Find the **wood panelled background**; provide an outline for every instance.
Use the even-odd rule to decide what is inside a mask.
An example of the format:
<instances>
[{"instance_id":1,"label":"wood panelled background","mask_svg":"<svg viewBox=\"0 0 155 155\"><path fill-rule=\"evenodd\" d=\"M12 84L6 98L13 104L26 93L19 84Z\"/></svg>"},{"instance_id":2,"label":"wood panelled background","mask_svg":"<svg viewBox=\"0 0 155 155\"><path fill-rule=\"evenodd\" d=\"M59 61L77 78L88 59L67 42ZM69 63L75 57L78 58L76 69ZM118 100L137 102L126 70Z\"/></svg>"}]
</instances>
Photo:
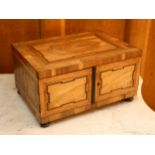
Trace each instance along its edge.
<instances>
[{"instance_id":1,"label":"wood panelled background","mask_svg":"<svg viewBox=\"0 0 155 155\"><path fill-rule=\"evenodd\" d=\"M126 20L122 19L113 20L115 19L103 19L105 20L97 19L75 19L59 20L55 19L53 20L42 20L41 23L42 30L41 31L42 37L47 37L61 35L67 34L78 33L82 32L89 31L101 30L109 34L122 40L124 40L124 37Z\"/></svg>"},{"instance_id":2,"label":"wood panelled background","mask_svg":"<svg viewBox=\"0 0 155 155\"><path fill-rule=\"evenodd\" d=\"M47 19L48 20L41 20L40 25L41 23L41 37L44 38L54 36L60 36L61 34L61 28L62 30L61 25L61 20L59 19L55 19L51 20Z\"/></svg>"},{"instance_id":3,"label":"wood panelled background","mask_svg":"<svg viewBox=\"0 0 155 155\"><path fill-rule=\"evenodd\" d=\"M34 39L40 38L40 29L39 20L10 20L6 19L8 20L0 20L0 73L4 73L13 72L13 64L11 47L11 43L20 41L24 41Z\"/></svg>"},{"instance_id":4,"label":"wood panelled background","mask_svg":"<svg viewBox=\"0 0 155 155\"><path fill-rule=\"evenodd\" d=\"M89 31L101 30L111 35L111 36L119 38L121 40L126 41L133 45L134 46L141 48L143 51L142 63L141 68L141 75L144 76L145 61L147 50L148 42L150 27L152 20L135 20L129 19L131 20L119 19L65 19L67 20L61 19L46 19L42 20L38 19L32 20L29 19L25 20L11 20L7 19L9 20L0 20L0 73L8 73L13 72L13 65L11 47L11 43L21 41L32 40L34 39L50 37L55 36L62 36L66 34L76 33L80 32Z\"/></svg>"},{"instance_id":5,"label":"wood panelled background","mask_svg":"<svg viewBox=\"0 0 155 155\"><path fill-rule=\"evenodd\" d=\"M66 33L68 34L81 32L88 31L102 30L103 31L114 37L116 37L122 40L124 40L125 27L126 21L127 20L119 19L115 20L109 19L111 20L106 19L108 20L91 19L85 20L81 19L75 20L77 19L68 19L70 20L66 20Z\"/></svg>"},{"instance_id":6,"label":"wood panelled background","mask_svg":"<svg viewBox=\"0 0 155 155\"><path fill-rule=\"evenodd\" d=\"M130 19L132 20L127 20L126 23L126 28L124 41L125 41L132 45L133 46L137 47L141 49L142 49L142 54L141 69L141 73L142 77L144 76L144 72L146 56L147 49L149 37L150 27L152 20L145 19L141 20L143 19Z\"/></svg>"},{"instance_id":7,"label":"wood panelled background","mask_svg":"<svg viewBox=\"0 0 155 155\"><path fill-rule=\"evenodd\" d=\"M149 28L147 45L145 50L147 51L145 55L146 58L145 59L144 70L143 79L142 92L143 98L148 105L155 111L155 20L152 20L149 24Z\"/></svg>"}]
</instances>

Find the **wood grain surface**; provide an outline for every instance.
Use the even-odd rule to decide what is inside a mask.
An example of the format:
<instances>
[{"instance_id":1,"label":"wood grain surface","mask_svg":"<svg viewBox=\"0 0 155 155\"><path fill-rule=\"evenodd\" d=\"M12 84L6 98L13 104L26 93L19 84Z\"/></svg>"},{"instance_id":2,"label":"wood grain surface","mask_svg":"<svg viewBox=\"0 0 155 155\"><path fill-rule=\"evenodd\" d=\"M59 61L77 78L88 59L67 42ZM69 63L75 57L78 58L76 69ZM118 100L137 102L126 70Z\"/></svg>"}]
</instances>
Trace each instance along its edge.
<instances>
[{"instance_id":1,"label":"wood grain surface","mask_svg":"<svg viewBox=\"0 0 155 155\"><path fill-rule=\"evenodd\" d=\"M14 48L18 49L19 54L29 63L30 63L37 72L40 79L43 78L53 76L60 74L83 69L90 67L93 67L94 65L98 65L110 63L127 59L141 56L141 52L139 49L130 47L127 44L105 34L102 32L98 31L94 33L82 33L70 35L66 36L65 39L61 37L57 37L53 38L43 39L21 43L14 44ZM65 41L68 44L64 44Z\"/></svg>"},{"instance_id":2,"label":"wood grain surface","mask_svg":"<svg viewBox=\"0 0 155 155\"><path fill-rule=\"evenodd\" d=\"M140 48L142 50L142 54L141 69L141 76L144 77L145 71L145 67L146 63L145 63L147 56L147 50L148 52L147 48L149 41L150 30L152 29L150 29L151 21L153 20L149 19L130 19L132 20L128 20L127 19L126 24L125 41L132 45L133 46Z\"/></svg>"},{"instance_id":3,"label":"wood grain surface","mask_svg":"<svg viewBox=\"0 0 155 155\"><path fill-rule=\"evenodd\" d=\"M124 40L124 35L125 31L126 21L125 19L69 19L67 20L66 21L66 34L79 33L81 32L92 31L100 30L104 32L109 34L111 36L117 38L121 40Z\"/></svg>"},{"instance_id":4,"label":"wood grain surface","mask_svg":"<svg viewBox=\"0 0 155 155\"><path fill-rule=\"evenodd\" d=\"M144 70L145 70L143 78L142 91L142 95L144 100L148 106L152 108L152 110L154 110L155 112L155 94L154 96L155 92L155 20L151 20L151 24L150 28L148 44L146 50L147 50L146 61Z\"/></svg>"},{"instance_id":5,"label":"wood grain surface","mask_svg":"<svg viewBox=\"0 0 155 155\"><path fill-rule=\"evenodd\" d=\"M106 65L102 65L97 67L96 70L96 89L95 94L96 92L95 98L98 103L101 104L103 100L107 100L108 98L112 98L121 95L121 96L122 99L127 97L132 91L132 95L130 96L136 95L136 90L137 92L139 78L140 60L139 58L135 59L132 59L124 61L113 63Z\"/></svg>"},{"instance_id":6,"label":"wood grain surface","mask_svg":"<svg viewBox=\"0 0 155 155\"><path fill-rule=\"evenodd\" d=\"M12 54L11 45L13 42L26 41L40 38L40 33L39 20L34 20L36 19L31 20L29 19L21 20L1 19L0 22L0 56L1 54L0 61L0 73L4 73L13 72L13 63Z\"/></svg>"}]
</instances>

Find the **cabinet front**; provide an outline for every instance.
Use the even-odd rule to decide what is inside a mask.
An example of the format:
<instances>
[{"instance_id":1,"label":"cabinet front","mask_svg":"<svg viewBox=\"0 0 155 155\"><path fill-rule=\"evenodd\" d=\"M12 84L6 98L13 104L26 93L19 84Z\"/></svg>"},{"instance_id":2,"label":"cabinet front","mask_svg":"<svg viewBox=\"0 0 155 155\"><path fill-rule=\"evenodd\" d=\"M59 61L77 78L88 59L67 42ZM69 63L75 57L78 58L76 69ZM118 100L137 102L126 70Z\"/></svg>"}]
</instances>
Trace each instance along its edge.
<instances>
[{"instance_id":1,"label":"cabinet front","mask_svg":"<svg viewBox=\"0 0 155 155\"><path fill-rule=\"evenodd\" d=\"M100 104L107 104L113 101L124 99L131 96L136 92L138 83L138 74L139 68L138 70L139 65L138 60L131 60L127 61L115 63L108 65L98 66L96 69L96 86L95 84L96 89L95 91L96 93L95 98L96 102L100 102ZM105 100L107 102L103 103L105 102L101 102Z\"/></svg>"},{"instance_id":2,"label":"cabinet front","mask_svg":"<svg viewBox=\"0 0 155 155\"><path fill-rule=\"evenodd\" d=\"M72 109L83 106L89 104L91 104L91 70L87 69L89 70L85 70L71 73L58 76L40 81L40 88L41 98L40 98L43 106L41 108L42 112L46 115L53 113L62 112L67 110Z\"/></svg>"}]
</instances>

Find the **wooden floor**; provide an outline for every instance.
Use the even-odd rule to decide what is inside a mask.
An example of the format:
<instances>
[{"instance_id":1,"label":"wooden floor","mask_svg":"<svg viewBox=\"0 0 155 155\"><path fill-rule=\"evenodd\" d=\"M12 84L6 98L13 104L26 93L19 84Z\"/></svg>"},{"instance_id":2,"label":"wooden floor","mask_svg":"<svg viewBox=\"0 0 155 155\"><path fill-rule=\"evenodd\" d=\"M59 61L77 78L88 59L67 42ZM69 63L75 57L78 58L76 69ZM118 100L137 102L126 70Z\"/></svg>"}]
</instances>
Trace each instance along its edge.
<instances>
[{"instance_id":1,"label":"wooden floor","mask_svg":"<svg viewBox=\"0 0 155 155\"><path fill-rule=\"evenodd\" d=\"M73 117L53 123L47 128L40 128L35 118L19 95L16 92L14 81L14 77L13 74L1 74L0 77L0 134L155 134L155 125L154 121L155 119L155 115L153 111L145 104L141 96L140 89L139 86L138 96L136 96L134 101L129 103L125 102L122 102L115 105L100 109L96 111L88 113Z\"/></svg>"}]
</instances>

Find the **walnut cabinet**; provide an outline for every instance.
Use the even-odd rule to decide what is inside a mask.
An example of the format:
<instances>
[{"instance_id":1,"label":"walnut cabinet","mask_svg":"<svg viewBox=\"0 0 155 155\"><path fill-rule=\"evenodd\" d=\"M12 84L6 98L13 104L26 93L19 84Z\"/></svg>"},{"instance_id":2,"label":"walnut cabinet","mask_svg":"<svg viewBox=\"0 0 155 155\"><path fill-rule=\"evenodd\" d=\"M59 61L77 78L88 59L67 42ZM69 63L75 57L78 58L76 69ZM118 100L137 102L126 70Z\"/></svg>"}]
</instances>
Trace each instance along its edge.
<instances>
[{"instance_id":1,"label":"walnut cabinet","mask_svg":"<svg viewBox=\"0 0 155 155\"><path fill-rule=\"evenodd\" d=\"M141 52L140 50L105 34L100 32L91 33L87 32L78 34L68 35L64 37L58 37L50 38L18 43L13 44L13 50L15 69L15 76L16 86L19 92L29 106L41 125L45 126L50 122L73 115L119 101L132 98L136 93L138 85L139 72Z\"/></svg>"}]
</instances>

